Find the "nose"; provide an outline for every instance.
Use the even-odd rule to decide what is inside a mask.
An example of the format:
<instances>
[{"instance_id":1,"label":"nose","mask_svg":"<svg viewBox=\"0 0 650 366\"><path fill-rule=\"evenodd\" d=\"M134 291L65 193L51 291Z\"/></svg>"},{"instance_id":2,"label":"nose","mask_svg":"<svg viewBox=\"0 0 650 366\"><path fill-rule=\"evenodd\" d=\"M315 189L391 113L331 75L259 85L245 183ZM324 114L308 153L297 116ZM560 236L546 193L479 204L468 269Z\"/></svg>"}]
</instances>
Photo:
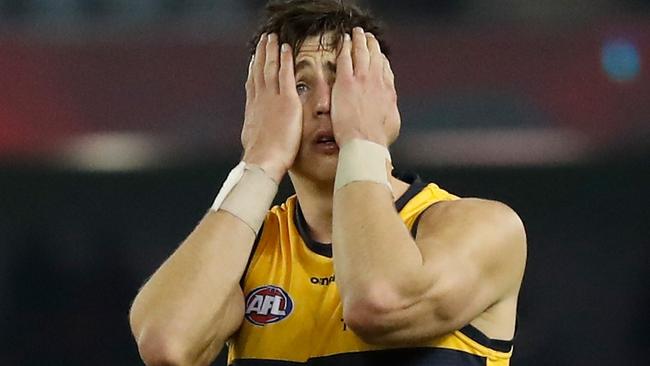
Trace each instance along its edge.
<instances>
[{"instance_id":1,"label":"nose","mask_svg":"<svg viewBox=\"0 0 650 366\"><path fill-rule=\"evenodd\" d=\"M317 83L314 98L315 96L315 110L314 110L316 117L320 117L329 116L330 112L331 104L331 91L332 89L330 83L324 80L322 80Z\"/></svg>"}]
</instances>

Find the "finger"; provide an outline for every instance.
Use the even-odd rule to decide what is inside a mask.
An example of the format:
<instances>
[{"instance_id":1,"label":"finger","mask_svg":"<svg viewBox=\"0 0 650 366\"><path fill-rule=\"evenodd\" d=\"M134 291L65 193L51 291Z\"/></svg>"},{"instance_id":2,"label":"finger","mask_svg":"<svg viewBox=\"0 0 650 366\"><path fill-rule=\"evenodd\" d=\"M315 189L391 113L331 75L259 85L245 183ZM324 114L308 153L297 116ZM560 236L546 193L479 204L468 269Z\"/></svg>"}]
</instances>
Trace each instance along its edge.
<instances>
[{"instance_id":1,"label":"finger","mask_svg":"<svg viewBox=\"0 0 650 366\"><path fill-rule=\"evenodd\" d=\"M352 50L352 41L350 35L346 33L344 35L341 50L337 59L337 77L344 77L349 78L353 77L354 73L353 63L351 54Z\"/></svg>"},{"instance_id":2,"label":"finger","mask_svg":"<svg viewBox=\"0 0 650 366\"><path fill-rule=\"evenodd\" d=\"M268 38L266 34L262 34L257 46L253 64L253 75L256 92L260 91L265 87L264 74L264 66L266 55L266 48L267 38Z\"/></svg>"},{"instance_id":3,"label":"finger","mask_svg":"<svg viewBox=\"0 0 650 366\"><path fill-rule=\"evenodd\" d=\"M254 56L252 56L248 66L248 74L247 79L245 84L246 96L246 101L247 103L253 100L255 96L255 88L253 74L253 70Z\"/></svg>"},{"instance_id":4,"label":"finger","mask_svg":"<svg viewBox=\"0 0 650 366\"><path fill-rule=\"evenodd\" d=\"M366 37L363 29L359 27L355 27L353 30L353 53L354 75L365 75L369 68L369 64L370 58L367 43Z\"/></svg>"},{"instance_id":5,"label":"finger","mask_svg":"<svg viewBox=\"0 0 650 366\"><path fill-rule=\"evenodd\" d=\"M278 83L279 61L279 51L278 38L277 34L272 33L268 37L266 48L266 58L264 68L264 78L266 87L278 92Z\"/></svg>"},{"instance_id":6,"label":"finger","mask_svg":"<svg viewBox=\"0 0 650 366\"><path fill-rule=\"evenodd\" d=\"M383 71L385 62L381 49L380 45L378 41L372 33L365 33L367 41L367 45L369 53L370 61L370 70L378 71L380 73Z\"/></svg>"},{"instance_id":7,"label":"finger","mask_svg":"<svg viewBox=\"0 0 650 366\"><path fill-rule=\"evenodd\" d=\"M296 93L296 85L294 71L293 57L293 53L291 48L289 44L284 43L281 48L280 58L279 81L279 88L280 94L289 95Z\"/></svg>"},{"instance_id":8,"label":"finger","mask_svg":"<svg viewBox=\"0 0 650 366\"><path fill-rule=\"evenodd\" d=\"M382 54L384 62L384 82L390 87L394 90L395 90L395 77L391 67L390 62L386 56Z\"/></svg>"}]
</instances>

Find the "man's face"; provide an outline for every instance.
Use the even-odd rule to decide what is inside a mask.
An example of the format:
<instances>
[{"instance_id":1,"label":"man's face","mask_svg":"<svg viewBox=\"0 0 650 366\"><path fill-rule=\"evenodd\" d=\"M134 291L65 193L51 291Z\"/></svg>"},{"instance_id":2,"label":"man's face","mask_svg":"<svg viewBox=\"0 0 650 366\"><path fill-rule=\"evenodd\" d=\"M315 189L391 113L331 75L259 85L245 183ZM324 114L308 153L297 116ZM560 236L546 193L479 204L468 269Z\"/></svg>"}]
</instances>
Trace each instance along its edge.
<instances>
[{"instance_id":1,"label":"man's face","mask_svg":"<svg viewBox=\"0 0 650 366\"><path fill-rule=\"evenodd\" d=\"M306 39L296 57L295 67L296 87L303 106L303 128L301 146L291 171L315 181L322 182L333 181L335 177L338 158L338 147L334 141L331 119L331 94L336 75L336 68L337 50L323 49L318 35ZM322 44L328 45L331 35L325 35Z\"/></svg>"}]
</instances>

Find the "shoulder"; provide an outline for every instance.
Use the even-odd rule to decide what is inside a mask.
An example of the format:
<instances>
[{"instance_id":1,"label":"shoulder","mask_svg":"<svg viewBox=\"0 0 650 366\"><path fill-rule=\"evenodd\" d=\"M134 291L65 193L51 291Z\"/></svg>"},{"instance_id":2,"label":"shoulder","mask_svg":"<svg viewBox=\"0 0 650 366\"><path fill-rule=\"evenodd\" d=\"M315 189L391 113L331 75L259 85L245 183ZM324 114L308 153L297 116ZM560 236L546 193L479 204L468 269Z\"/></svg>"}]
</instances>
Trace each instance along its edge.
<instances>
[{"instance_id":1,"label":"shoulder","mask_svg":"<svg viewBox=\"0 0 650 366\"><path fill-rule=\"evenodd\" d=\"M458 223L459 220L466 224L487 224L498 225L495 227L505 230L511 230L524 233L524 226L522 221L518 214L510 207L502 202L476 198L463 198L461 199L449 200L436 203L423 213L423 221L426 225Z\"/></svg>"},{"instance_id":2,"label":"shoulder","mask_svg":"<svg viewBox=\"0 0 650 366\"><path fill-rule=\"evenodd\" d=\"M515 279L520 278L524 268L526 259L526 235L524 225L520 217L512 208L505 204L497 201L473 198L465 198L456 200L437 202L422 214L417 241L423 252L436 253L441 249L453 252L468 262L474 262L485 271L492 273L498 277L505 276Z\"/></svg>"}]
</instances>

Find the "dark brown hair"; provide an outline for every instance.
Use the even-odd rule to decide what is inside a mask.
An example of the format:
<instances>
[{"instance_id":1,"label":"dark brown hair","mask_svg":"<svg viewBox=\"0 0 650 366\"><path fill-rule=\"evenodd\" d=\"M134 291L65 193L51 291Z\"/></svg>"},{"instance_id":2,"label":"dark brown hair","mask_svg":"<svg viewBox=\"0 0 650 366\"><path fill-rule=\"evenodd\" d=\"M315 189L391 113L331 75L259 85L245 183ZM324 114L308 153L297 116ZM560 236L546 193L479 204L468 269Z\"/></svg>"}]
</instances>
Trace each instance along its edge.
<instances>
[{"instance_id":1,"label":"dark brown hair","mask_svg":"<svg viewBox=\"0 0 650 366\"><path fill-rule=\"evenodd\" d=\"M360 26L367 32L373 33L378 40L384 54L388 55L389 51L383 37L383 25L371 14L367 11L363 10L351 1L341 0L272 0L267 3L265 10L265 16L249 45L251 54L255 54L255 48L262 33L278 33L280 43L288 43L294 51L294 58L306 38L313 36L321 36L321 46L326 49L337 49L340 41L345 33L351 34L354 27ZM334 44L323 44L323 35L330 32L334 34Z\"/></svg>"}]
</instances>

